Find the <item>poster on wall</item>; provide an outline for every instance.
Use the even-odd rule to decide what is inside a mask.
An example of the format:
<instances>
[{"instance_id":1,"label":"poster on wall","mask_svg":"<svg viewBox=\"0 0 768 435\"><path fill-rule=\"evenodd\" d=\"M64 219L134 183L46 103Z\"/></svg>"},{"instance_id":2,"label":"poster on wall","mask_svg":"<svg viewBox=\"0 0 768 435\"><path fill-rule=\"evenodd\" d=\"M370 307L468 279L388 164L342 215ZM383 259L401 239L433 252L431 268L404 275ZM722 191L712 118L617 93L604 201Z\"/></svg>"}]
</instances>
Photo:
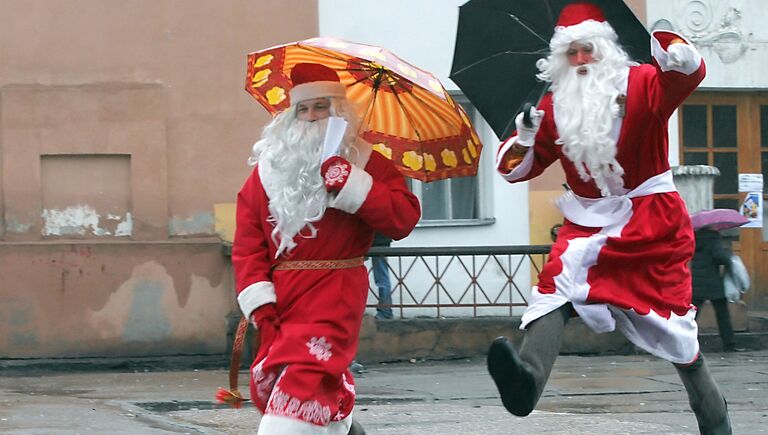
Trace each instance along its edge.
<instances>
[{"instance_id":1,"label":"poster on wall","mask_svg":"<svg viewBox=\"0 0 768 435\"><path fill-rule=\"evenodd\" d=\"M738 175L739 188L738 191L741 192L763 192L763 175L759 173L742 173Z\"/></svg>"},{"instance_id":2,"label":"poster on wall","mask_svg":"<svg viewBox=\"0 0 768 435\"><path fill-rule=\"evenodd\" d=\"M748 192L740 208L740 213L750 221L740 227L742 228L763 228L763 203L762 192Z\"/></svg>"},{"instance_id":3,"label":"poster on wall","mask_svg":"<svg viewBox=\"0 0 768 435\"><path fill-rule=\"evenodd\" d=\"M746 192L746 195L738 211L750 221L740 228L763 228L763 175L759 173L743 173L738 175L739 187L739 192Z\"/></svg>"}]
</instances>

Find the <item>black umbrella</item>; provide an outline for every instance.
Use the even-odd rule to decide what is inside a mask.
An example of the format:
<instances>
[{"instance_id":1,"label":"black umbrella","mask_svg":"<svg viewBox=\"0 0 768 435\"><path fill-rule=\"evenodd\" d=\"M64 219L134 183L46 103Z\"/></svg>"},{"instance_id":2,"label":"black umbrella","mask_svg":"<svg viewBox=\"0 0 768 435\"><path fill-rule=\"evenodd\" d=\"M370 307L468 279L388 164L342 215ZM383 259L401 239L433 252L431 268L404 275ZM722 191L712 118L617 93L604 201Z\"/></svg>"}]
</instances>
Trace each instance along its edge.
<instances>
[{"instance_id":1,"label":"black umbrella","mask_svg":"<svg viewBox=\"0 0 768 435\"><path fill-rule=\"evenodd\" d=\"M489 124L499 138L506 138L515 130L514 118L526 102L537 103L547 90L547 83L538 81L535 77L538 72L535 62L548 54L550 41L560 11L575 0L471 0L460 7L458 29L450 77L460 88ZM634 60L645 63L650 60L649 33L622 0L591 0L602 9L607 20L617 32L620 43Z\"/></svg>"}]
</instances>

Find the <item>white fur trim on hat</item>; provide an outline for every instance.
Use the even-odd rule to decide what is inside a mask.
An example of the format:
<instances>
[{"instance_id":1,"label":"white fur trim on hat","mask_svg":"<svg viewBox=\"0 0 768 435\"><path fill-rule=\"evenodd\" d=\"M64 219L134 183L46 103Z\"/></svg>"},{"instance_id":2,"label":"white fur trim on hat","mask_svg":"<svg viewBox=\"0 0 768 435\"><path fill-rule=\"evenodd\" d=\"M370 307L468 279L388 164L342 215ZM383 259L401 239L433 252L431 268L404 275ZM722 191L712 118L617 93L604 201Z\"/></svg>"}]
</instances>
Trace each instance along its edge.
<instances>
[{"instance_id":1,"label":"white fur trim on hat","mask_svg":"<svg viewBox=\"0 0 768 435\"><path fill-rule=\"evenodd\" d=\"M314 81L294 86L289 92L289 97L292 105L310 99L328 97L335 97L346 98L346 89L344 85L339 82L329 81Z\"/></svg>"},{"instance_id":2,"label":"white fur trim on hat","mask_svg":"<svg viewBox=\"0 0 768 435\"><path fill-rule=\"evenodd\" d=\"M617 41L618 37L615 31L608 22L600 22L592 20L586 20L581 23L566 27L562 26L556 27L553 35L550 41L550 50L554 51L558 47L569 44L575 41L587 39L593 37L603 37L613 41Z\"/></svg>"}]
</instances>

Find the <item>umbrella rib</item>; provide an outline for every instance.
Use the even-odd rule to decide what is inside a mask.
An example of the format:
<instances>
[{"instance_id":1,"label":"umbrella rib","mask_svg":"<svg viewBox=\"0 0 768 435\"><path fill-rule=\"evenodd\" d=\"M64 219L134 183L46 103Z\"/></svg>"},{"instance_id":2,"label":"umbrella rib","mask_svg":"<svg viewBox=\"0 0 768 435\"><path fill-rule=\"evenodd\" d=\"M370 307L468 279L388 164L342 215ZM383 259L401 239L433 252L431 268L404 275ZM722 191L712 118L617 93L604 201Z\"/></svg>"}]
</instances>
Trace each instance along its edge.
<instances>
[{"instance_id":1,"label":"umbrella rib","mask_svg":"<svg viewBox=\"0 0 768 435\"><path fill-rule=\"evenodd\" d=\"M372 75L368 75L367 77L363 77L358 79L351 83L347 85L347 87L351 87L357 84L361 83L366 80L370 80L372 79Z\"/></svg>"},{"instance_id":2,"label":"umbrella rib","mask_svg":"<svg viewBox=\"0 0 768 435\"><path fill-rule=\"evenodd\" d=\"M421 135L419 130L412 119L404 104L400 98L394 86L390 83L387 83L394 95L395 99L402 110L406 118L416 134L420 142L422 139Z\"/></svg>"},{"instance_id":3,"label":"umbrella rib","mask_svg":"<svg viewBox=\"0 0 768 435\"><path fill-rule=\"evenodd\" d=\"M476 66L481 63L492 60L494 58L504 55L514 55L518 54L523 55L544 54L548 51L545 49L540 49L535 51L512 51L508 50L500 52L498 52L483 58L468 65L467 65L460 69L455 71L451 74L452 76L463 72L466 70Z\"/></svg>"},{"instance_id":4,"label":"umbrella rib","mask_svg":"<svg viewBox=\"0 0 768 435\"><path fill-rule=\"evenodd\" d=\"M362 68L353 70L355 71L369 72L373 70L364 67L359 63L334 54L333 51L324 52L319 50L314 47L306 45L301 45L302 48L317 55L327 57L361 66ZM401 108L409 124L410 124L420 141L422 140L422 136L415 122L410 114L406 109L404 102L400 98L396 89L392 84L388 84L398 104ZM446 118L432 107L426 102L415 94L411 93L416 101L420 103L436 116L446 122L450 124L450 120ZM377 90L374 85L374 95L364 116L373 116L372 108L374 107L377 97ZM363 78L359 79L347 86L348 87L359 83L367 79L372 79L374 74L369 73L367 78ZM345 69L351 71L353 69Z\"/></svg>"},{"instance_id":5,"label":"umbrella rib","mask_svg":"<svg viewBox=\"0 0 768 435\"><path fill-rule=\"evenodd\" d=\"M369 121L366 124L366 128L370 128L370 120L373 116L373 108L377 98L378 94L378 89L374 87L373 90L373 97L366 110L364 115L363 116L364 121L366 117L369 117Z\"/></svg>"},{"instance_id":6,"label":"umbrella rib","mask_svg":"<svg viewBox=\"0 0 768 435\"><path fill-rule=\"evenodd\" d=\"M411 94L415 100L428 110L447 124L451 126L451 120L442 115L439 111L435 110L433 106L423 99L415 94L416 93L411 92ZM460 128L459 131L460 134Z\"/></svg>"},{"instance_id":7,"label":"umbrella rib","mask_svg":"<svg viewBox=\"0 0 768 435\"><path fill-rule=\"evenodd\" d=\"M513 14L509 13L508 14L509 16L517 22L525 29L529 31L530 33L538 38L543 42L549 44L549 41L545 39L540 34L535 31L529 26L524 23L523 22L520 18Z\"/></svg>"},{"instance_id":8,"label":"umbrella rib","mask_svg":"<svg viewBox=\"0 0 768 435\"><path fill-rule=\"evenodd\" d=\"M342 61L349 62L349 59L345 59L344 57L334 54L335 52L330 50L326 50L329 52L323 52L314 47L306 45L299 45L306 50L318 55L327 57Z\"/></svg>"}]
</instances>

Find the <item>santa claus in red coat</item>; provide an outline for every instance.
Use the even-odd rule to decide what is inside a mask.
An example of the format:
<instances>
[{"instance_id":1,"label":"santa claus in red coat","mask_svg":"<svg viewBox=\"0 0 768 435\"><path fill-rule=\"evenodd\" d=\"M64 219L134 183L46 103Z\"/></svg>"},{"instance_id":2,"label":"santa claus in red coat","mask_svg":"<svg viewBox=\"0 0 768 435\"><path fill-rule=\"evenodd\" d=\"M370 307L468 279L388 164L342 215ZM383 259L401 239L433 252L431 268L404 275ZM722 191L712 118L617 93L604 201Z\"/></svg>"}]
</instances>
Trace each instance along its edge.
<instances>
[{"instance_id":1,"label":"santa claus in red coat","mask_svg":"<svg viewBox=\"0 0 768 435\"><path fill-rule=\"evenodd\" d=\"M558 351L563 327L573 309L594 332L620 331L639 348L675 364L687 388L703 434L713 427L730 428L724 402L699 352L695 319L696 306L691 305L691 277L687 265L694 251L694 238L686 207L674 186L668 160L667 119L705 77L705 66L698 51L683 37L672 32L654 32L651 39L653 64L635 64L617 42L617 34L594 3L580 2L564 7L550 43L551 55L538 61L538 78L551 83L551 90L531 112L528 126L522 112L516 119L517 132L500 145L496 165L502 177L512 183L530 180L559 160L571 190L557 203L566 218L522 318L521 329L528 329L519 353L503 337L492 344L488 365L508 410L516 415L528 415L540 397Z\"/></svg>"},{"instance_id":2,"label":"santa claus in red coat","mask_svg":"<svg viewBox=\"0 0 768 435\"><path fill-rule=\"evenodd\" d=\"M305 63L292 68L291 107L277 115L265 129L261 140L254 145L249 163L256 166L237 196L237 224L232 253L239 304L242 311L257 327L261 344L251 369L251 398L263 414L258 434L338 434L357 433L361 430L351 417L355 399L354 381L348 367L357 351L359 330L367 299L368 275L362 261L377 231L399 240L411 232L420 217L419 201L408 191L403 177L389 160L359 138L360 117L345 96L345 88L334 71L321 65ZM348 124L338 155L320 161L329 115L344 118Z\"/></svg>"}]
</instances>

